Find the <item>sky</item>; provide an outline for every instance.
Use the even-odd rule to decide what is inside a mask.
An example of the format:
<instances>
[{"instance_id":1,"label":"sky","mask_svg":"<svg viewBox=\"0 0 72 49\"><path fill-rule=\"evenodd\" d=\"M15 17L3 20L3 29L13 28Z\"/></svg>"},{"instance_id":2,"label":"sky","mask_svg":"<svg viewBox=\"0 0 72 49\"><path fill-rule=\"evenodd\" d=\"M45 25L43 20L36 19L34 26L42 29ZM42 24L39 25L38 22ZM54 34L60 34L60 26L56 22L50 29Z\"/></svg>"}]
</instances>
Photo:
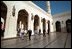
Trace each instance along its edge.
<instances>
[{"instance_id":1,"label":"sky","mask_svg":"<svg viewBox=\"0 0 72 49\"><path fill-rule=\"evenodd\" d=\"M71 1L50 1L51 11L52 16L53 15L59 13L66 12L67 11L71 11ZM33 1L33 3L34 3L41 8L47 12L46 1Z\"/></svg>"}]
</instances>

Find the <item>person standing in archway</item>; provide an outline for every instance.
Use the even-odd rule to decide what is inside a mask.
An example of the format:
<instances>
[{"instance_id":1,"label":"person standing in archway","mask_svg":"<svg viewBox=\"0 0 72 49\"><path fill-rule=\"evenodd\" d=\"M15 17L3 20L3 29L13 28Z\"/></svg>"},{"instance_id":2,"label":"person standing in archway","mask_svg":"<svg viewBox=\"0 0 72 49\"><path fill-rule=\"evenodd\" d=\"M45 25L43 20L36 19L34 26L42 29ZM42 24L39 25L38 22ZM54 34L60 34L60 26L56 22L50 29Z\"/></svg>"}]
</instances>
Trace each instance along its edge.
<instances>
[{"instance_id":1,"label":"person standing in archway","mask_svg":"<svg viewBox=\"0 0 72 49\"><path fill-rule=\"evenodd\" d=\"M45 29L43 29L43 36L47 36L45 34Z\"/></svg>"},{"instance_id":2,"label":"person standing in archway","mask_svg":"<svg viewBox=\"0 0 72 49\"><path fill-rule=\"evenodd\" d=\"M3 35L3 31L2 27L3 23L1 21L1 38Z\"/></svg>"},{"instance_id":3,"label":"person standing in archway","mask_svg":"<svg viewBox=\"0 0 72 49\"><path fill-rule=\"evenodd\" d=\"M18 26L17 31L17 36L20 36L21 27L20 29Z\"/></svg>"},{"instance_id":4,"label":"person standing in archway","mask_svg":"<svg viewBox=\"0 0 72 49\"><path fill-rule=\"evenodd\" d=\"M50 31L50 30L48 27L48 35Z\"/></svg>"},{"instance_id":5,"label":"person standing in archway","mask_svg":"<svg viewBox=\"0 0 72 49\"><path fill-rule=\"evenodd\" d=\"M39 29L39 36L41 33L41 29Z\"/></svg>"},{"instance_id":6,"label":"person standing in archway","mask_svg":"<svg viewBox=\"0 0 72 49\"><path fill-rule=\"evenodd\" d=\"M20 38L23 39L24 35L24 30L22 28L20 31Z\"/></svg>"},{"instance_id":7,"label":"person standing in archway","mask_svg":"<svg viewBox=\"0 0 72 49\"><path fill-rule=\"evenodd\" d=\"M1 35L3 38L5 29L3 22L1 22Z\"/></svg>"},{"instance_id":8,"label":"person standing in archway","mask_svg":"<svg viewBox=\"0 0 72 49\"><path fill-rule=\"evenodd\" d=\"M29 38L30 41L31 39L31 35L32 31L30 30L28 30Z\"/></svg>"}]
</instances>

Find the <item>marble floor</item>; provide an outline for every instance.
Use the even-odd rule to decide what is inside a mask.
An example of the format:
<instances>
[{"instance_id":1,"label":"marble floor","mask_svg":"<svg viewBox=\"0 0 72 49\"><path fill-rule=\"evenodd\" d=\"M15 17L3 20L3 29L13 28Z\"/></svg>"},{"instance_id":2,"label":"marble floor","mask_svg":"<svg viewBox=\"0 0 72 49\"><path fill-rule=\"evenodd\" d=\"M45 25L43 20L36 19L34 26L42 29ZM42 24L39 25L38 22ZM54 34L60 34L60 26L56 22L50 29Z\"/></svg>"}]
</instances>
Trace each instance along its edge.
<instances>
[{"instance_id":1,"label":"marble floor","mask_svg":"<svg viewBox=\"0 0 72 49\"><path fill-rule=\"evenodd\" d=\"M24 36L24 40L23 40L19 38L11 39L5 40L1 40L1 48L71 48L71 33L66 33L58 32L54 32L52 33L48 34L50 35L46 34L46 38L45 36L44 38L42 34L40 35L37 34L33 36L31 36L31 40L29 40L28 36Z\"/></svg>"}]
</instances>

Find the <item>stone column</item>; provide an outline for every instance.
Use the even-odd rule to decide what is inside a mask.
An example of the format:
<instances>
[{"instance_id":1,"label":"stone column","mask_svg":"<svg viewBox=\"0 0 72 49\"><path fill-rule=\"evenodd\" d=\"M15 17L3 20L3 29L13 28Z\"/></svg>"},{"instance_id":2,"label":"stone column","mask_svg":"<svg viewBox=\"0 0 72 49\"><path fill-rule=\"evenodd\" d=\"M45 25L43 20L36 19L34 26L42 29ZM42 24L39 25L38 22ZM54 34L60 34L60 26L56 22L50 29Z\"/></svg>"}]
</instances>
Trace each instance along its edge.
<instances>
[{"instance_id":1,"label":"stone column","mask_svg":"<svg viewBox=\"0 0 72 49\"><path fill-rule=\"evenodd\" d=\"M40 18L40 24L41 34L42 32L42 20L41 22L42 18L41 16Z\"/></svg>"},{"instance_id":2,"label":"stone column","mask_svg":"<svg viewBox=\"0 0 72 49\"><path fill-rule=\"evenodd\" d=\"M32 31L32 35L34 35L34 30L32 29L34 29L33 25L34 27L33 23L34 25L33 19L34 21L34 17L32 20L32 13L28 12L29 13L28 20L28 30L31 29Z\"/></svg>"},{"instance_id":3,"label":"stone column","mask_svg":"<svg viewBox=\"0 0 72 49\"><path fill-rule=\"evenodd\" d=\"M48 24L46 19L46 34L47 32L48 28Z\"/></svg>"},{"instance_id":4,"label":"stone column","mask_svg":"<svg viewBox=\"0 0 72 49\"><path fill-rule=\"evenodd\" d=\"M13 18L12 12L12 8L14 7L9 6L8 9L7 13L6 26L4 36L4 38L9 38L16 37L16 17L14 16Z\"/></svg>"}]
</instances>

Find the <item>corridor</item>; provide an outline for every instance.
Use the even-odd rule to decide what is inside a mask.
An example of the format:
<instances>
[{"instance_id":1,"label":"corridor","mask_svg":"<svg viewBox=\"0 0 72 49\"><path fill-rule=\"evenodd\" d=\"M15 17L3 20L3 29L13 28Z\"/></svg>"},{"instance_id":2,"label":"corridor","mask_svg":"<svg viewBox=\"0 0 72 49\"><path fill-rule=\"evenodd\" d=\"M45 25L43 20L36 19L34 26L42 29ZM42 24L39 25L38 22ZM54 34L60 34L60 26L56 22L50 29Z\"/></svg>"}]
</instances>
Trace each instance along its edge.
<instances>
[{"instance_id":1,"label":"corridor","mask_svg":"<svg viewBox=\"0 0 72 49\"><path fill-rule=\"evenodd\" d=\"M41 35L36 34L38 35L33 35L31 36L31 40L29 40L28 36L24 36L24 40L23 40L19 38L11 39L5 40L1 40L1 48L71 48L71 33L66 33L58 32L54 32L52 33L48 34L50 35L46 34L46 37L43 37L42 33Z\"/></svg>"}]
</instances>

